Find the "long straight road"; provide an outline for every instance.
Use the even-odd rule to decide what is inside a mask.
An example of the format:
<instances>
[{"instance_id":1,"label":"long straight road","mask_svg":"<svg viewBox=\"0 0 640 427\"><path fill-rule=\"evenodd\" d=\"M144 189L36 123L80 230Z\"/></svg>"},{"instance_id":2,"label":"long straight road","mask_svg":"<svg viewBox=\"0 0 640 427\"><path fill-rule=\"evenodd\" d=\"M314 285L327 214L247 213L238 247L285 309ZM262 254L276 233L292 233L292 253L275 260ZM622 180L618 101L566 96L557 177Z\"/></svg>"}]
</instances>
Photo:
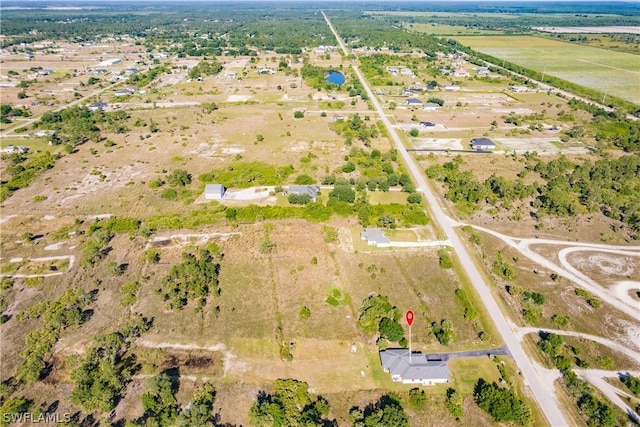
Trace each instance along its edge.
<instances>
[{"instance_id":1,"label":"long straight road","mask_svg":"<svg viewBox=\"0 0 640 427\"><path fill-rule=\"evenodd\" d=\"M405 147L358 67L352 63L353 69L382 120L398 151L401 155L419 190L424 194L433 215L433 219L438 223L450 241L467 275L474 286L521 372L534 397L551 425L560 427L569 425L560 408L556 397L553 383L542 381L543 373L538 371L533 363L524 350L515 332L495 301L487 284L454 228L457 223L446 214L428 185L425 178ZM345 55L349 54L348 50L326 14L322 12L324 17Z\"/></svg>"}]
</instances>

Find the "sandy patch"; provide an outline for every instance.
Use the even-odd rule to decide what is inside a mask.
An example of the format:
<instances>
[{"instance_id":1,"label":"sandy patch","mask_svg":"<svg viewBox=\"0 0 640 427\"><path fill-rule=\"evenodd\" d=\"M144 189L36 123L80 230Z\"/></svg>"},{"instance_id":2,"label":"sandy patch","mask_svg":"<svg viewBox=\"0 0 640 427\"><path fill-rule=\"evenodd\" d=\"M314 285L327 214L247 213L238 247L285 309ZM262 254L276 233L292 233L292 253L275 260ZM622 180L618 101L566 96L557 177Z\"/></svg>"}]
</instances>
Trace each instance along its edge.
<instances>
[{"instance_id":1,"label":"sandy patch","mask_svg":"<svg viewBox=\"0 0 640 427\"><path fill-rule=\"evenodd\" d=\"M137 165L127 165L113 170L108 170L105 168L97 168L93 171L86 174L79 183L75 182L69 183L63 191L50 197L52 203L57 203L63 206L71 201L96 192L116 189L124 187L128 183L145 172Z\"/></svg>"},{"instance_id":2,"label":"sandy patch","mask_svg":"<svg viewBox=\"0 0 640 427\"><path fill-rule=\"evenodd\" d=\"M242 148L238 147L226 147L221 150L223 154L232 155L239 154L245 152L246 150Z\"/></svg>"},{"instance_id":3,"label":"sandy patch","mask_svg":"<svg viewBox=\"0 0 640 427\"><path fill-rule=\"evenodd\" d=\"M455 138L417 138L413 140L413 146L418 149L439 149L462 150L466 148L462 144L462 140Z\"/></svg>"},{"instance_id":4,"label":"sandy patch","mask_svg":"<svg viewBox=\"0 0 640 427\"><path fill-rule=\"evenodd\" d=\"M0 224L4 223L17 216L15 215L8 215L0 217Z\"/></svg>"},{"instance_id":5,"label":"sandy patch","mask_svg":"<svg viewBox=\"0 0 640 427\"><path fill-rule=\"evenodd\" d=\"M633 266L625 259L611 255L609 255L602 253L598 253L588 256L588 262L590 265L595 266L600 269L605 273L611 275L615 275L630 276L635 270ZM635 283L633 282L624 282L627 283ZM639 282L635 282L637 286Z\"/></svg>"},{"instance_id":6,"label":"sandy patch","mask_svg":"<svg viewBox=\"0 0 640 427\"><path fill-rule=\"evenodd\" d=\"M640 34L640 26L614 26L592 27L552 27L545 26L541 27L531 27L534 29L541 31L555 33L592 33L596 34L605 33L619 33Z\"/></svg>"},{"instance_id":7,"label":"sandy patch","mask_svg":"<svg viewBox=\"0 0 640 427\"><path fill-rule=\"evenodd\" d=\"M46 246L44 249L46 251L52 251L59 250L68 242L60 242L52 244Z\"/></svg>"},{"instance_id":8,"label":"sandy patch","mask_svg":"<svg viewBox=\"0 0 640 427\"><path fill-rule=\"evenodd\" d=\"M224 64L224 68L226 69L235 68L241 68L246 67L249 63L249 59L236 59Z\"/></svg>"},{"instance_id":9,"label":"sandy patch","mask_svg":"<svg viewBox=\"0 0 640 427\"><path fill-rule=\"evenodd\" d=\"M244 102L248 101L253 97L250 95L231 95L227 98L227 102Z\"/></svg>"},{"instance_id":10,"label":"sandy patch","mask_svg":"<svg viewBox=\"0 0 640 427\"><path fill-rule=\"evenodd\" d=\"M268 198L275 187L269 186L264 187L254 187L246 189L240 190L230 190L226 192L223 197L223 200L250 201L255 200L259 200L263 199Z\"/></svg>"},{"instance_id":11,"label":"sandy patch","mask_svg":"<svg viewBox=\"0 0 640 427\"><path fill-rule=\"evenodd\" d=\"M347 228L342 227L338 229L338 246L344 251L350 253L354 253L354 246L351 231Z\"/></svg>"},{"instance_id":12,"label":"sandy patch","mask_svg":"<svg viewBox=\"0 0 640 427\"><path fill-rule=\"evenodd\" d=\"M306 151L310 148L310 144L307 142L302 141L293 144L289 146L289 151L296 152Z\"/></svg>"},{"instance_id":13,"label":"sandy patch","mask_svg":"<svg viewBox=\"0 0 640 427\"><path fill-rule=\"evenodd\" d=\"M493 108L492 111L496 113L505 114L513 113L516 114L530 114L534 113L534 111L528 108Z\"/></svg>"}]
</instances>

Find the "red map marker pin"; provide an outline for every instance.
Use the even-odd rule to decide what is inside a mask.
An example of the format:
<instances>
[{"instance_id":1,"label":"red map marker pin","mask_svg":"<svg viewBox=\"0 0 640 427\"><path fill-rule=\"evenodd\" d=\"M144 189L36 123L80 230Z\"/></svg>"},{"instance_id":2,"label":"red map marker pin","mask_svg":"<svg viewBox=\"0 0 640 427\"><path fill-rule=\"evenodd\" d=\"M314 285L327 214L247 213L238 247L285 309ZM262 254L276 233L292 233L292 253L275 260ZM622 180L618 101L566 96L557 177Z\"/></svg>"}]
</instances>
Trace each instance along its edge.
<instances>
[{"instance_id":1,"label":"red map marker pin","mask_svg":"<svg viewBox=\"0 0 640 427\"><path fill-rule=\"evenodd\" d=\"M414 318L414 314L412 310L408 310L405 316L407 324L410 326L412 325Z\"/></svg>"}]
</instances>

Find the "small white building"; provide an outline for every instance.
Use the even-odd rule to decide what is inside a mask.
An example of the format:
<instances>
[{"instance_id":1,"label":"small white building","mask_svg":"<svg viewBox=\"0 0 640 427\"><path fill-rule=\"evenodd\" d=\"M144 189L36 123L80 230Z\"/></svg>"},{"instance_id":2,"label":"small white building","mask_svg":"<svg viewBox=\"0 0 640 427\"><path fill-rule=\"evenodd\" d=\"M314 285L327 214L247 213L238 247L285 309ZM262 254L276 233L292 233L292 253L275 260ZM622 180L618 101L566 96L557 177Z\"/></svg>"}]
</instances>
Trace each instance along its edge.
<instances>
[{"instance_id":1,"label":"small white building","mask_svg":"<svg viewBox=\"0 0 640 427\"><path fill-rule=\"evenodd\" d=\"M114 58L110 59L104 60L98 64L100 65L98 66L111 66L116 65L121 63L121 59L119 58Z\"/></svg>"},{"instance_id":2,"label":"small white building","mask_svg":"<svg viewBox=\"0 0 640 427\"><path fill-rule=\"evenodd\" d=\"M29 148L25 146L21 146L7 145L7 146L0 149L0 152L9 154L12 153L26 154L29 150Z\"/></svg>"},{"instance_id":3,"label":"small white building","mask_svg":"<svg viewBox=\"0 0 640 427\"><path fill-rule=\"evenodd\" d=\"M90 104L86 107L91 111L103 110L107 108L108 108L108 104L103 102L97 102L95 103Z\"/></svg>"},{"instance_id":4,"label":"small white building","mask_svg":"<svg viewBox=\"0 0 640 427\"><path fill-rule=\"evenodd\" d=\"M423 110L428 111L437 111L441 106L437 103L432 102L428 102L423 105Z\"/></svg>"},{"instance_id":5,"label":"small white building","mask_svg":"<svg viewBox=\"0 0 640 427\"><path fill-rule=\"evenodd\" d=\"M454 70L453 75L456 77L468 77L471 75L465 70L460 68Z\"/></svg>"},{"instance_id":6,"label":"small white building","mask_svg":"<svg viewBox=\"0 0 640 427\"><path fill-rule=\"evenodd\" d=\"M481 138L476 138L472 139L471 144L471 148L478 151L494 150L496 147L495 143L488 138L484 137L479 137Z\"/></svg>"},{"instance_id":7,"label":"small white building","mask_svg":"<svg viewBox=\"0 0 640 427\"><path fill-rule=\"evenodd\" d=\"M226 191L225 186L221 184L207 184L205 188L205 199L210 200L218 200L222 199Z\"/></svg>"},{"instance_id":8,"label":"small white building","mask_svg":"<svg viewBox=\"0 0 640 427\"><path fill-rule=\"evenodd\" d=\"M116 90L114 94L116 96L129 96L134 94L135 93L135 89L133 88L124 88L122 89Z\"/></svg>"},{"instance_id":9,"label":"small white building","mask_svg":"<svg viewBox=\"0 0 640 427\"><path fill-rule=\"evenodd\" d=\"M417 352L410 353L408 349L388 349L379 352L382 366L385 372L390 373L394 382L400 382L404 384L418 384L426 386L449 382L450 372L445 360L428 360L427 355Z\"/></svg>"},{"instance_id":10,"label":"small white building","mask_svg":"<svg viewBox=\"0 0 640 427\"><path fill-rule=\"evenodd\" d=\"M361 232L361 239L367 241L368 245L378 247L391 247L391 241L389 237L379 228L366 228L364 232Z\"/></svg>"}]
</instances>

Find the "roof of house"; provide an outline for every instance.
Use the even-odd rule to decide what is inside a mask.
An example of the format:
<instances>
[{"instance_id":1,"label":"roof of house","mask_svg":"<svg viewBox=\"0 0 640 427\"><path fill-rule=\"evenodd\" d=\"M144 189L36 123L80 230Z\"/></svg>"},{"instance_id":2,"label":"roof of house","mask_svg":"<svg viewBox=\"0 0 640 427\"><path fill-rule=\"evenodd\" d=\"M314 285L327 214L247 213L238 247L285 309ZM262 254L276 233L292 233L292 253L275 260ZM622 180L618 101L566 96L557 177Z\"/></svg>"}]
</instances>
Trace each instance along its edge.
<instances>
[{"instance_id":1,"label":"roof of house","mask_svg":"<svg viewBox=\"0 0 640 427\"><path fill-rule=\"evenodd\" d=\"M404 380L412 381L449 379L450 375L450 371L445 361L441 360L428 360L425 354L412 352L410 356L409 350L405 349L388 349L379 352L383 368L393 376L397 376Z\"/></svg>"},{"instance_id":2,"label":"roof of house","mask_svg":"<svg viewBox=\"0 0 640 427\"><path fill-rule=\"evenodd\" d=\"M407 104L423 104L421 103L423 102L416 98L408 98L406 101Z\"/></svg>"},{"instance_id":3,"label":"roof of house","mask_svg":"<svg viewBox=\"0 0 640 427\"><path fill-rule=\"evenodd\" d=\"M89 105L88 108L100 108L100 109L108 107L108 104L104 102L97 102Z\"/></svg>"},{"instance_id":4,"label":"roof of house","mask_svg":"<svg viewBox=\"0 0 640 427\"><path fill-rule=\"evenodd\" d=\"M471 140L472 146L495 146L495 143L488 138L484 137L478 137L480 138L475 138Z\"/></svg>"},{"instance_id":5,"label":"roof of house","mask_svg":"<svg viewBox=\"0 0 640 427\"><path fill-rule=\"evenodd\" d=\"M385 235L384 231L379 228L373 228L366 228L364 232L361 233L361 237L369 242L374 242L378 244L383 243L392 243L388 236Z\"/></svg>"},{"instance_id":6,"label":"roof of house","mask_svg":"<svg viewBox=\"0 0 640 427\"><path fill-rule=\"evenodd\" d=\"M436 108L436 109L441 107L440 104L432 102L428 102L423 105L424 108Z\"/></svg>"},{"instance_id":7,"label":"roof of house","mask_svg":"<svg viewBox=\"0 0 640 427\"><path fill-rule=\"evenodd\" d=\"M224 185L220 184L207 184L205 187L205 193L222 193L226 190L225 189Z\"/></svg>"},{"instance_id":8,"label":"roof of house","mask_svg":"<svg viewBox=\"0 0 640 427\"><path fill-rule=\"evenodd\" d=\"M306 185L290 185L287 191L291 194L299 194L297 195L308 194L312 198L316 198L320 190L320 186Z\"/></svg>"}]
</instances>

